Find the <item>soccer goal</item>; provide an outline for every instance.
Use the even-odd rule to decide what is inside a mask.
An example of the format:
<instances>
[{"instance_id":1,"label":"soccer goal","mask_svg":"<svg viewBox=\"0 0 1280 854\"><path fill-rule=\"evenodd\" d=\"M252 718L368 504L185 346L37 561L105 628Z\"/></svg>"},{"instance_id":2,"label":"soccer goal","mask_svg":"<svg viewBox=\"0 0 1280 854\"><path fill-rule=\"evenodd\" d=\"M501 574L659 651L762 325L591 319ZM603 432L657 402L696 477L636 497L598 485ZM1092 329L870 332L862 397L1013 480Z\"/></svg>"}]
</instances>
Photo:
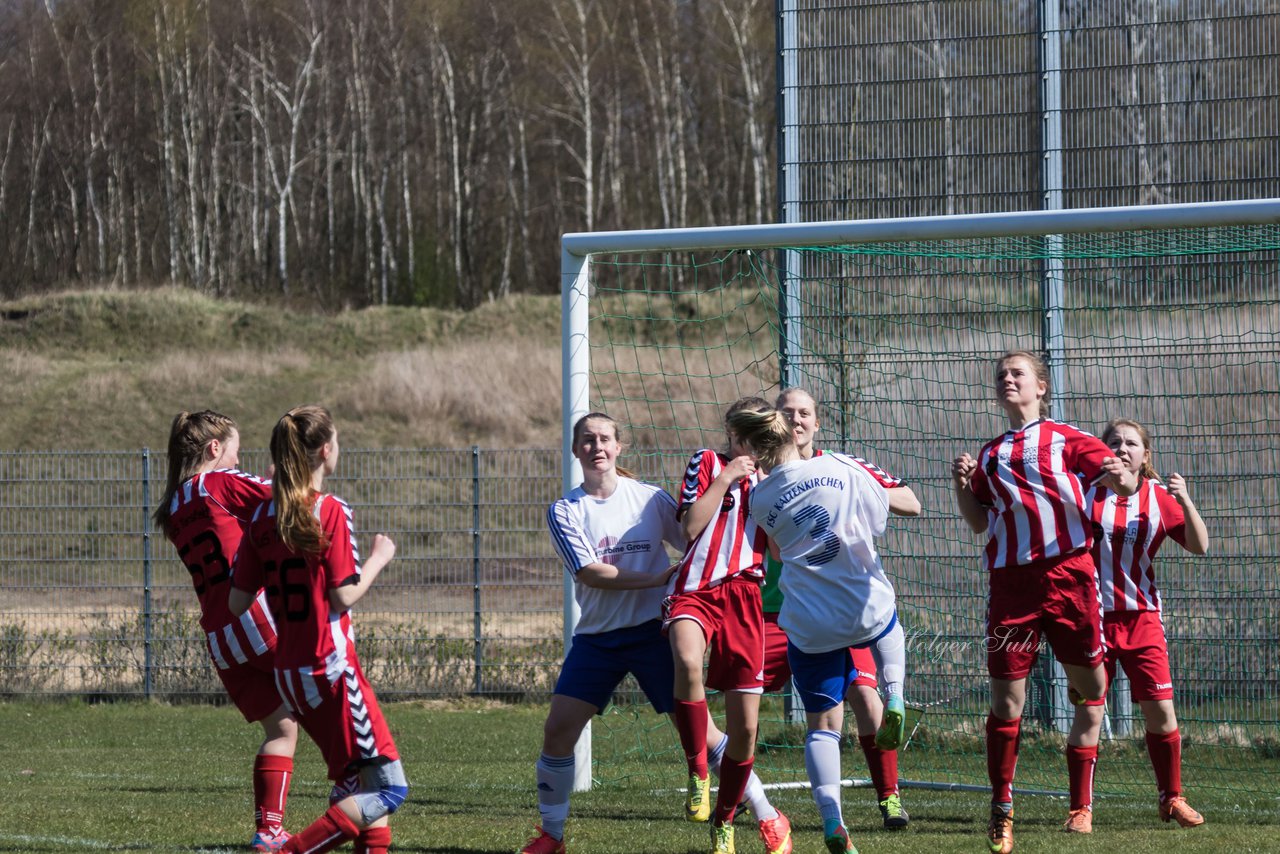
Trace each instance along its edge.
<instances>
[{"instance_id":1,"label":"soccer goal","mask_svg":"<svg viewBox=\"0 0 1280 854\"><path fill-rule=\"evenodd\" d=\"M819 446L861 455L909 482L924 503L920 518L892 520L882 550L909 639L906 696L924 711L899 762L905 785L987 787L983 745L987 693L983 623L986 579L979 561L981 541L958 519L950 492L949 460L1003 432L1007 426L991 392L994 357L1008 348L1039 350L1051 365L1053 417L1099 432L1110 417L1132 417L1151 429L1158 472L1185 474L1214 541L1209 556L1192 557L1170 542L1157 558L1189 786L1235 791L1265 802L1274 796L1263 765L1277 754L1280 655L1275 543L1280 541L1280 200L782 225L569 234L562 241L563 371L566 489L581 481L568 447L572 422L591 409L606 411L625 426L631 446L622 461L640 475L674 489L691 450L724 444L721 420L726 405L745 394L773 397L783 387L802 386L820 403ZM615 778L612 758L640 751L655 785L672 785L683 773L674 731L639 714L610 717L579 745L579 786ZM1030 685L1018 779L1022 790L1062 790L1066 781L1062 733L1069 718L1060 678L1046 665ZM1143 720L1118 679L1110 698L1098 793L1150 796L1151 776L1141 744ZM803 731L793 723L783 698L765 698L756 766L767 783L804 781ZM570 580L565 583L565 640L569 643L576 617ZM858 751L846 751L846 773L858 774Z\"/></svg>"}]
</instances>

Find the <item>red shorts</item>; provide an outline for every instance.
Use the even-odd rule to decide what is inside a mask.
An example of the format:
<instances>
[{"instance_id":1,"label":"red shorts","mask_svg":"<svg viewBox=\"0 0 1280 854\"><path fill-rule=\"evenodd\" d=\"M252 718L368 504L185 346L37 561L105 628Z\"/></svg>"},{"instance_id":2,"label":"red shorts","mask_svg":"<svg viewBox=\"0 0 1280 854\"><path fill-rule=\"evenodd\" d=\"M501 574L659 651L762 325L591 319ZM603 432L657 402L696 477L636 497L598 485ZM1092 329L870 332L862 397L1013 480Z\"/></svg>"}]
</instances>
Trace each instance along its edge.
<instances>
[{"instance_id":1,"label":"red shorts","mask_svg":"<svg viewBox=\"0 0 1280 854\"><path fill-rule=\"evenodd\" d=\"M248 722L258 722L268 717L281 707L283 702L277 690L270 656L262 656L242 664L236 663L228 669L215 669L233 703Z\"/></svg>"},{"instance_id":2,"label":"red shorts","mask_svg":"<svg viewBox=\"0 0 1280 854\"><path fill-rule=\"evenodd\" d=\"M291 698L289 704L299 724L318 746L327 765L329 779L339 782L360 766L399 758L397 749L374 695L357 661L352 658L338 680L330 684L323 672L312 675L309 683L301 679L299 670L276 670L277 683L282 693Z\"/></svg>"},{"instance_id":3,"label":"red shorts","mask_svg":"<svg viewBox=\"0 0 1280 854\"><path fill-rule=\"evenodd\" d=\"M664 602L664 633L676 620L687 619L696 621L702 628L709 652L709 662L705 685L716 690L759 693L763 690L764 625L758 581L738 576L712 588L675 594Z\"/></svg>"},{"instance_id":4,"label":"red shorts","mask_svg":"<svg viewBox=\"0 0 1280 854\"><path fill-rule=\"evenodd\" d=\"M764 667L764 690L768 693L779 693L785 689L791 676L791 671L787 656L787 636L777 623L778 616L776 612L764 613L764 648L765 652ZM858 673L852 685L876 688L878 684L874 657L868 648L851 648L852 662Z\"/></svg>"},{"instance_id":5,"label":"red shorts","mask_svg":"<svg viewBox=\"0 0 1280 854\"><path fill-rule=\"evenodd\" d=\"M1107 673L1108 686L1114 681L1117 665L1121 664L1131 683L1131 696L1134 701L1173 699L1173 689L1165 633L1159 612L1150 610L1109 612L1104 615L1103 630L1106 646L1104 661ZM1104 704L1104 698L1085 704L1099 706Z\"/></svg>"},{"instance_id":6,"label":"red shorts","mask_svg":"<svg viewBox=\"0 0 1280 854\"><path fill-rule=\"evenodd\" d=\"M987 624L988 671L992 678L1013 680L1026 677L1034 666L1042 639L1049 643L1057 659L1064 664L1093 668L1103 662L1102 620L1093 561L1087 550L1067 557L1020 566L1002 568L991 572Z\"/></svg>"}]
</instances>

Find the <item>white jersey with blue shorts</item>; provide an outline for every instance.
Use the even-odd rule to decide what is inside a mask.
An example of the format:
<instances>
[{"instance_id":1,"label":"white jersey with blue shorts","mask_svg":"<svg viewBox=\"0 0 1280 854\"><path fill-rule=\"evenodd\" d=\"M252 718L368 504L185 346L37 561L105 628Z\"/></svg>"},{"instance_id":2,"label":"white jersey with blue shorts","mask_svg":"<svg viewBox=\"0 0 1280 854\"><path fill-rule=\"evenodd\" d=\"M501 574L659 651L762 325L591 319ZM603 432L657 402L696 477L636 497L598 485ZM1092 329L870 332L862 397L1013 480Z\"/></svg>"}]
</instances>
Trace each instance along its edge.
<instances>
[{"instance_id":1,"label":"white jersey with blue shorts","mask_svg":"<svg viewBox=\"0 0 1280 854\"><path fill-rule=\"evenodd\" d=\"M568 572L576 578L578 570L591 563L605 563L630 570L659 574L667 571L672 563L663 545L664 540L683 550L685 538L676 519L676 503L661 487L620 476L614 493L605 499L589 497L579 486L551 505L547 517L553 544ZM664 587L635 590L606 590L575 584L575 594L581 613L576 633L593 634L632 626L660 618Z\"/></svg>"},{"instance_id":2,"label":"white jersey with blue shorts","mask_svg":"<svg viewBox=\"0 0 1280 854\"><path fill-rule=\"evenodd\" d=\"M574 590L581 614L569 653L564 662L554 692L590 703L603 712L616 688L629 672L633 674L657 711L665 714L673 709L674 666L668 643L661 633L661 606L666 586L628 590L600 589L577 583ZM550 505L548 523L554 547L575 580L579 571L590 563L605 563L625 569L662 575L672 564L662 543L683 549L686 541L676 518L676 503L662 488L621 476L613 494L603 500L589 496L579 487Z\"/></svg>"},{"instance_id":3,"label":"white jersey with blue shorts","mask_svg":"<svg viewBox=\"0 0 1280 854\"><path fill-rule=\"evenodd\" d=\"M806 653L819 653L871 643L892 625L895 612L895 592L884 572L873 539L885 533L889 512L888 492L861 465L843 454L828 452L814 458L780 464L752 491L751 515L777 544L783 565L780 584L784 597L778 620L793 646Z\"/></svg>"}]
</instances>

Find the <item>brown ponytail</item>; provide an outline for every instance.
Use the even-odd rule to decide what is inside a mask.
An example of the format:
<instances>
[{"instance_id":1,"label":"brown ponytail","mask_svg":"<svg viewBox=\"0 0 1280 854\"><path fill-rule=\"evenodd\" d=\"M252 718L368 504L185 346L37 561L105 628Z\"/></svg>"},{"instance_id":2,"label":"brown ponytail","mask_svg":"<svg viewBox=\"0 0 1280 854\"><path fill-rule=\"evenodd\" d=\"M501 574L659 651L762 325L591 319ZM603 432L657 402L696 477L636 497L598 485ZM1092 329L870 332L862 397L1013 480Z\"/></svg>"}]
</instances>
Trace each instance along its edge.
<instances>
[{"instance_id":1,"label":"brown ponytail","mask_svg":"<svg viewBox=\"0 0 1280 854\"><path fill-rule=\"evenodd\" d=\"M276 424L271 434L270 448L275 470L272 483L277 529L282 542L294 552L318 553L327 545L319 521L312 513L317 494L312 485L312 474L322 463L321 448L335 436L335 430L329 410L317 405L304 405L290 410Z\"/></svg>"},{"instance_id":2,"label":"brown ponytail","mask_svg":"<svg viewBox=\"0 0 1280 854\"><path fill-rule=\"evenodd\" d=\"M203 463L206 447L214 440L226 442L237 429L235 421L226 415L210 410L205 410L193 413L184 410L176 415L172 421L167 450L168 468L165 490L153 514L153 518L157 528L167 533L171 506L174 496L181 485L195 475Z\"/></svg>"}]
</instances>

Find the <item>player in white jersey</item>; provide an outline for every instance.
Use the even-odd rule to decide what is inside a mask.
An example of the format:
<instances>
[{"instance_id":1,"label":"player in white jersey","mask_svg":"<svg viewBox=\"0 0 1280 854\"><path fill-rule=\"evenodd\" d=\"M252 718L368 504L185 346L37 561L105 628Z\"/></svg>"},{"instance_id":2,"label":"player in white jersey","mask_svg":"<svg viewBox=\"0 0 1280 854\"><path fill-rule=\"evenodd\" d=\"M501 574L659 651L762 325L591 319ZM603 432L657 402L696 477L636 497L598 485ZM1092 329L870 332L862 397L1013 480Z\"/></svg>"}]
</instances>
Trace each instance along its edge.
<instances>
[{"instance_id":1,"label":"player in white jersey","mask_svg":"<svg viewBox=\"0 0 1280 854\"><path fill-rule=\"evenodd\" d=\"M989 575L986 647L991 688L991 709L986 722L988 770L993 788L987 840L991 854L1009 854L1013 849L1013 788L1027 678L1036 660L1041 638L1047 639L1075 691L1091 700L1105 693L1102 630L1094 567L1088 551L1093 538L1083 497L1088 486L1101 482L1128 496L1136 487L1136 479L1096 436L1048 418L1049 372L1042 359L1027 350L1006 351L996 362L994 389L997 402L1005 412L1011 429L984 445L976 460L966 452L952 461L953 493L961 515L972 531L989 535L983 558Z\"/></svg>"},{"instance_id":2,"label":"player in white jersey","mask_svg":"<svg viewBox=\"0 0 1280 854\"><path fill-rule=\"evenodd\" d=\"M583 469L583 483L549 506L548 523L554 548L575 581L575 595L582 614L553 693L536 770L541 825L521 850L522 854L563 854L566 850L564 834L574 776L574 746L591 716L603 713L619 683L632 673L656 711L669 714L673 711L674 668L670 648L661 631L662 589L677 567L668 558L664 543L681 552L687 543L676 517L676 502L660 487L638 481L616 464L623 447L617 423L606 414L594 412L581 417L573 428L571 450ZM724 735L712 726L707 733L708 742L718 744Z\"/></svg>"},{"instance_id":3,"label":"player in white jersey","mask_svg":"<svg viewBox=\"0 0 1280 854\"><path fill-rule=\"evenodd\" d=\"M783 564L780 584L784 597L778 622L788 635L788 659L807 714L806 761L814 798L823 820L825 844L831 853L855 851L843 822L840 804L840 750L844 698L857 674L848 648L867 645L873 651L885 695L884 721L875 737L881 749L897 749L904 737L905 709L901 693L905 674L905 637L896 615L896 600L892 584L885 575L873 540L884 533L890 510L888 493L863 466L843 454L827 453L804 461L798 450L792 424L781 411L743 411L731 415L728 426L754 451L759 466L767 475L752 492L751 517L764 529Z\"/></svg>"},{"instance_id":4,"label":"player in white jersey","mask_svg":"<svg viewBox=\"0 0 1280 854\"><path fill-rule=\"evenodd\" d=\"M675 669L675 719L690 774L684 814L691 821L711 821L712 853L733 850L733 818L752 777L760 698L763 691L764 627L760 593L766 540L747 512L756 479L754 460L733 431L727 429L727 453L705 448L694 453L686 469L678 517L689 545L670 584L664 608L664 628L670 640ZM707 687L723 691L727 737L721 760L719 791L712 811L709 788ZM792 849L789 819L765 802L765 813L756 812L759 832L768 854L788 854ZM771 408L762 398L750 397L738 400L726 411L726 420L739 410ZM709 668L704 681L703 662L709 650Z\"/></svg>"},{"instance_id":5,"label":"player in white jersey","mask_svg":"<svg viewBox=\"0 0 1280 854\"><path fill-rule=\"evenodd\" d=\"M1122 665L1131 682L1133 700L1139 703L1144 716L1146 744L1157 782L1160 818L1189 828L1204 823L1203 817L1187 803L1181 792L1181 740L1173 705L1173 686L1159 596L1152 561L1165 539L1169 537L1193 555L1207 553L1210 535L1191 497L1185 477L1177 473L1170 474L1167 487L1161 483L1154 467L1149 433L1140 423L1124 418L1109 422L1101 439L1139 480L1136 494L1125 498L1099 485L1089 495L1091 518L1097 530L1092 552L1097 571L1104 614L1105 666L1109 682L1114 679L1117 664ZM1101 698L1078 705L1066 749L1071 786L1069 812L1064 831L1086 833L1092 830L1092 787L1105 704Z\"/></svg>"},{"instance_id":6,"label":"player in white jersey","mask_svg":"<svg viewBox=\"0 0 1280 854\"><path fill-rule=\"evenodd\" d=\"M297 723L275 690L273 668L277 637L275 624L266 608L261 590L256 590L247 613L236 615L227 606L231 566L238 552L252 511L270 495L270 483L237 470L240 435L233 419L216 411L181 412L173 419L168 444L168 481L153 518L175 548L191 576L201 610L200 620L217 673L233 702L248 721L261 723L264 737L253 765L255 831L249 849L261 852L279 851L290 838L283 825L297 739Z\"/></svg>"},{"instance_id":7,"label":"player in white jersey","mask_svg":"<svg viewBox=\"0 0 1280 854\"><path fill-rule=\"evenodd\" d=\"M875 734L883 722L883 703L879 693L874 659L869 649L853 646L850 650L857 676L847 692L846 699L853 713L858 742L864 755L876 795L884 828L891 830L905 829L911 819L902 803L898 782L898 750L881 750L875 743ZM787 638L777 621L783 598L779 585L782 563L771 555L766 557L766 574L761 593L765 622L765 692L780 692L792 678L787 656ZM792 387L783 390L776 399L775 408L783 412L792 424L797 448L803 460L822 455L823 451L815 446L815 437L820 428L817 404L804 388ZM915 516L922 512L919 500L904 482L861 457L854 457L886 491L892 515Z\"/></svg>"}]
</instances>

